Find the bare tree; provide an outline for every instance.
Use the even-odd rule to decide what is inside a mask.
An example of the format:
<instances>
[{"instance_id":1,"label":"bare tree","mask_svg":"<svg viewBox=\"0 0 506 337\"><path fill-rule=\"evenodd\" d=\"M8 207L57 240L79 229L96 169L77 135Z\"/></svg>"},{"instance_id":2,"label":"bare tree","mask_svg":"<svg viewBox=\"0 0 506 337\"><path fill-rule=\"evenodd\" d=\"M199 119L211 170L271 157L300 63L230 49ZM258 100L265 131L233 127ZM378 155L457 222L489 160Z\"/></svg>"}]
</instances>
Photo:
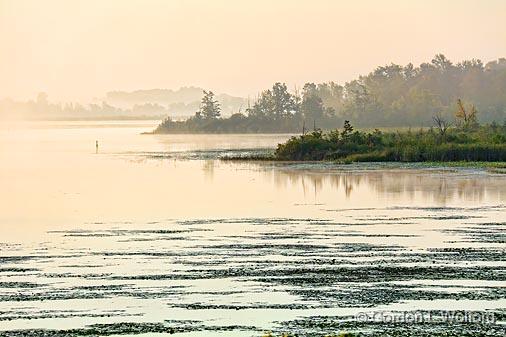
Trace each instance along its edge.
<instances>
[{"instance_id":1,"label":"bare tree","mask_svg":"<svg viewBox=\"0 0 506 337\"><path fill-rule=\"evenodd\" d=\"M434 115L432 119L441 137L444 137L447 131L452 125L452 123L447 120L439 114L435 115Z\"/></svg>"}]
</instances>

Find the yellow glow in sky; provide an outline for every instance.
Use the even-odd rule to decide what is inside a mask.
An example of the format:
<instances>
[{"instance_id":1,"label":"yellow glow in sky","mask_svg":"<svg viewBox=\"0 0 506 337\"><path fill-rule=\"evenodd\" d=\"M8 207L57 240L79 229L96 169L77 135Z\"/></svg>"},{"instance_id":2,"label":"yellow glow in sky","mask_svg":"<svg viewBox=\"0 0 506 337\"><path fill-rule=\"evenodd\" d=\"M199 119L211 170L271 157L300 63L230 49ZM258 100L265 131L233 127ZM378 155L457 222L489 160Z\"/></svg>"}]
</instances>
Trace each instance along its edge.
<instances>
[{"instance_id":1,"label":"yellow glow in sky","mask_svg":"<svg viewBox=\"0 0 506 337\"><path fill-rule=\"evenodd\" d=\"M427 62L437 53L443 53L452 60L479 58L486 62L506 55L506 0L348 0L165 0L89 0L85 1L65 0L26 1L0 0L0 98L7 96L23 99L34 97L39 90L47 92L51 100L76 100L87 101L110 90L132 90L144 88L176 88L186 85L194 85L236 95L253 95L277 81L287 82L292 87L308 81L320 82L333 80L342 83L370 71L376 66L392 62L401 64Z\"/></svg>"}]
</instances>

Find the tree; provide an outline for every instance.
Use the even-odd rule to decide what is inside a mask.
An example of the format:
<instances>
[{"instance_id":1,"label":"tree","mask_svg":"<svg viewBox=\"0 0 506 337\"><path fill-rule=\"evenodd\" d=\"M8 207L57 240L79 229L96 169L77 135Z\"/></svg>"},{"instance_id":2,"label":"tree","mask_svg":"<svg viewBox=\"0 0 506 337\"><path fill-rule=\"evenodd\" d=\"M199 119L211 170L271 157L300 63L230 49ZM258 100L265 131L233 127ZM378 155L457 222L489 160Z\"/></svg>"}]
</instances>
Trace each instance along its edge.
<instances>
[{"instance_id":1,"label":"tree","mask_svg":"<svg viewBox=\"0 0 506 337\"><path fill-rule=\"evenodd\" d=\"M303 88L303 92L302 99L300 106L300 112L304 120L310 122L320 122L324 117L325 108L323 104L323 100L318 96L317 91L316 85L312 83L306 83Z\"/></svg>"},{"instance_id":2,"label":"tree","mask_svg":"<svg viewBox=\"0 0 506 337\"><path fill-rule=\"evenodd\" d=\"M265 118L273 120L275 119L280 120L294 115L297 110L297 100L295 96L289 93L286 84L277 82L273 85L272 89L270 89L263 91L252 107L248 109L248 115L254 118L261 119Z\"/></svg>"},{"instance_id":3,"label":"tree","mask_svg":"<svg viewBox=\"0 0 506 337\"><path fill-rule=\"evenodd\" d=\"M40 114L46 113L50 112L48 111L49 109L48 96L45 92L41 92L37 95L36 106L37 112Z\"/></svg>"},{"instance_id":4,"label":"tree","mask_svg":"<svg viewBox=\"0 0 506 337\"><path fill-rule=\"evenodd\" d=\"M275 108L273 102L272 90L264 90L261 94L259 98L255 101L252 107L247 109L248 116L255 119L260 120L258 119L274 118L274 112Z\"/></svg>"},{"instance_id":5,"label":"tree","mask_svg":"<svg viewBox=\"0 0 506 337\"><path fill-rule=\"evenodd\" d=\"M366 110L366 106L370 103L370 98L369 91L367 87L362 80L355 80L346 84L346 89L347 95L351 102L356 108L364 114Z\"/></svg>"},{"instance_id":6,"label":"tree","mask_svg":"<svg viewBox=\"0 0 506 337\"><path fill-rule=\"evenodd\" d=\"M464 129L474 128L478 125L477 116L477 110L474 105L471 106L470 111L466 110L463 103L461 99L457 99L457 110L455 114L456 120L457 120L457 124Z\"/></svg>"},{"instance_id":7,"label":"tree","mask_svg":"<svg viewBox=\"0 0 506 337\"><path fill-rule=\"evenodd\" d=\"M444 72L450 70L453 65L451 61L446 58L443 54L438 54L432 59L431 63L441 72Z\"/></svg>"},{"instance_id":8,"label":"tree","mask_svg":"<svg viewBox=\"0 0 506 337\"><path fill-rule=\"evenodd\" d=\"M37 103L38 105L47 106L48 104L48 97L47 93L43 92L39 92L37 96Z\"/></svg>"},{"instance_id":9,"label":"tree","mask_svg":"<svg viewBox=\"0 0 506 337\"><path fill-rule=\"evenodd\" d=\"M272 91L272 100L274 111L275 116L278 120L284 117L290 116L295 113L296 109L295 99L294 96L289 93L287 87L285 83L278 83L273 84Z\"/></svg>"},{"instance_id":10,"label":"tree","mask_svg":"<svg viewBox=\"0 0 506 337\"><path fill-rule=\"evenodd\" d=\"M433 121L436 127L440 134L440 136L444 138L445 135L447 131L451 125L452 124L440 115L442 114L437 114L433 116Z\"/></svg>"},{"instance_id":11,"label":"tree","mask_svg":"<svg viewBox=\"0 0 506 337\"><path fill-rule=\"evenodd\" d=\"M430 61L417 66L410 64L403 66L393 64L381 65L368 74L346 83L342 86L333 82L321 83L308 83L299 91L289 92L285 83L276 83L268 89L263 91L247 110L247 118L242 122L243 128L249 132L296 132L313 128L316 120L317 127L328 129L340 127L345 120L351 120L354 125L362 127L397 126L428 126L436 124L433 131L438 133L436 128L445 127L442 120L436 121L433 116L444 118L446 122L451 121L455 127L472 128L477 125L479 112L479 122L488 123L495 121L504 122L506 114L506 58L484 64L478 58L453 63L440 53ZM455 108L458 97L462 100ZM221 124L217 123L214 127L221 128ZM474 106L464 104L471 101ZM37 102L32 102L34 110Z\"/></svg>"},{"instance_id":12,"label":"tree","mask_svg":"<svg viewBox=\"0 0 506 337\"><path fill-rule=\"evenodd\" d=\"M353 132L354 129L350 122L347 120L345 120L343 130L341 133L341 137L342 139L346 139L350 137L350 136Z\"/></svg>"},{"instance_id":13,"label":"tree","mask_svg":"<svg viewBox=\"0 0 506 337\"><path fill-rule=\"evenodd\" d=\"M204 91L204 95L201 101L201 105L199 111L197 111L196 116L198 118L211 119L215 119L220 117L221 110L220 105L217 100L214 99L214 93L211 91Z\"/></svg>"}]
</instances>

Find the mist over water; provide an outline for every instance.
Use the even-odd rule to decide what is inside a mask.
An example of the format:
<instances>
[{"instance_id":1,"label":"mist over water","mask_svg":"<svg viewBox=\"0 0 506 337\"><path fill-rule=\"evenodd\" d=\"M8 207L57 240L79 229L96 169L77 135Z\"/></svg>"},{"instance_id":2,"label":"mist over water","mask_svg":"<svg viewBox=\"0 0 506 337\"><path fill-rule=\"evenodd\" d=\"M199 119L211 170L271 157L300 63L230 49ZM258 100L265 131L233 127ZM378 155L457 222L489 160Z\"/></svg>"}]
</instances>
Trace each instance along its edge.
<instances>
[{"instance_id":1,"label":"mist over water","mask_svg":"<svg viewBox=\"0 0 506 337\"><path fill-rule=\"evenodd\" d=\"M110 121L106 122L37 122L6 124L0 131L1 143L0 154L2 183L0 213L4 235L19 233L25 235L63 226L80 226L85 223L117 221L146 221L162 219L257 216L329 216L319 208L352 208L403 205L428 205L441 206L464 205L485 205L506 202L506 184L502 176L493 176L469 171L459 172L392 170L362 170L356 171L331 169L324 165L297 165L224 162L216 159L230 150L247 150L273 148L280 142L287 139L290 135L141 135L156 125L157 121ZM325 205L317 207L299 207L306 204ZM95 148L96 139L99 144L98 154Z\"/></svg>"},{"instance_id":2,"label":"mist over water","mask_svg":"<svg viewBox=\"0 0 506 337\"><path fill-rule=\"evenodd\" d=\"M381 168L365 165L343 167L310 163L299 164L220 161L231 151L266 150L287 139L290 135L142 135L155 127L158 121L84 122L38 122L2 124L0 131L0 252L0 329L17 337L25 334L11 331L22 329L85 329L88 325L130 322L144 332L157 331L146 323L164 323L198 337L197 328L221 336L216 327L232 329L231 335L258 336L261 330L297 324L295 320L323 314L332 317L354 314L362 308L419 309L504 309L500 268L504 268L502 235L506 200L506 179L503 175L474 170ZM405 270L395 275L382 269L392 265ZM371 292L379 286L385 294L380 302ZM436 298L426 302L419 289ZM464 249L466 255L454 255L455 249ZM131 333L128 327L120 326L121 334ZM472 296L466 291L473 287L480 290ZM326 276L312 275L314 267ZM441 289L433 289L436 278ZM354 279L358 269L362 279Z\"/></svg>"},{"instance_id":3,"label":"mist over water","mask_svg":"<svg viewBox=\"0 0 506 337\"><path fill-rule=\"evenodd\" d=\"M506 337L506 1L376 0L107 0L0 0L0 337L165 337L419 337Z\"/></svg>"}]
</instances>

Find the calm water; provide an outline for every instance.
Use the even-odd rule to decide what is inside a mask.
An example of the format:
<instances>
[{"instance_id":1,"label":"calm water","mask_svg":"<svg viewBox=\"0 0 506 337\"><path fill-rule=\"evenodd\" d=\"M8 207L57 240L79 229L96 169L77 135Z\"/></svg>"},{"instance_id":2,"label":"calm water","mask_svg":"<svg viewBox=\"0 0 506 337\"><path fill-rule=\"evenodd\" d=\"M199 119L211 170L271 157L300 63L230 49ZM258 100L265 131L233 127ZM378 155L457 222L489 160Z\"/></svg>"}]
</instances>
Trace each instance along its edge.
<instances>
[{"instance_id":1,"label":"calm water","mask_svg":"<svg viewBox=\"0 0 506 337\"><path fill-rule=\"evenodd\" d=\"M222 162L217 158L228 153L272 148L289 135L141 135L155 126L157 121L112 122L39 122L0 125L0 330L5 332L23 329L83 329L92 324L133 323L150 334L158 331L144 323L165 324L192 336L207 335L258 336L261 331L282 326L303 329L293 325L295 320L313 316L341 317L372 309L399 310L435 309L499 310L506 308L504 273L504 225L506 218L506 176L472 170L412 169L296 164ZM421 267L394 275L376 267ZM379 288L383 295L381 301L366 290ZM120 326L117 334L129 334L133 331ZM356 280L357 267L363 276ZM319 270L325 282L313 272ZM97 154L94 141L100 141Z\"/></svg>"}]
</instances>

